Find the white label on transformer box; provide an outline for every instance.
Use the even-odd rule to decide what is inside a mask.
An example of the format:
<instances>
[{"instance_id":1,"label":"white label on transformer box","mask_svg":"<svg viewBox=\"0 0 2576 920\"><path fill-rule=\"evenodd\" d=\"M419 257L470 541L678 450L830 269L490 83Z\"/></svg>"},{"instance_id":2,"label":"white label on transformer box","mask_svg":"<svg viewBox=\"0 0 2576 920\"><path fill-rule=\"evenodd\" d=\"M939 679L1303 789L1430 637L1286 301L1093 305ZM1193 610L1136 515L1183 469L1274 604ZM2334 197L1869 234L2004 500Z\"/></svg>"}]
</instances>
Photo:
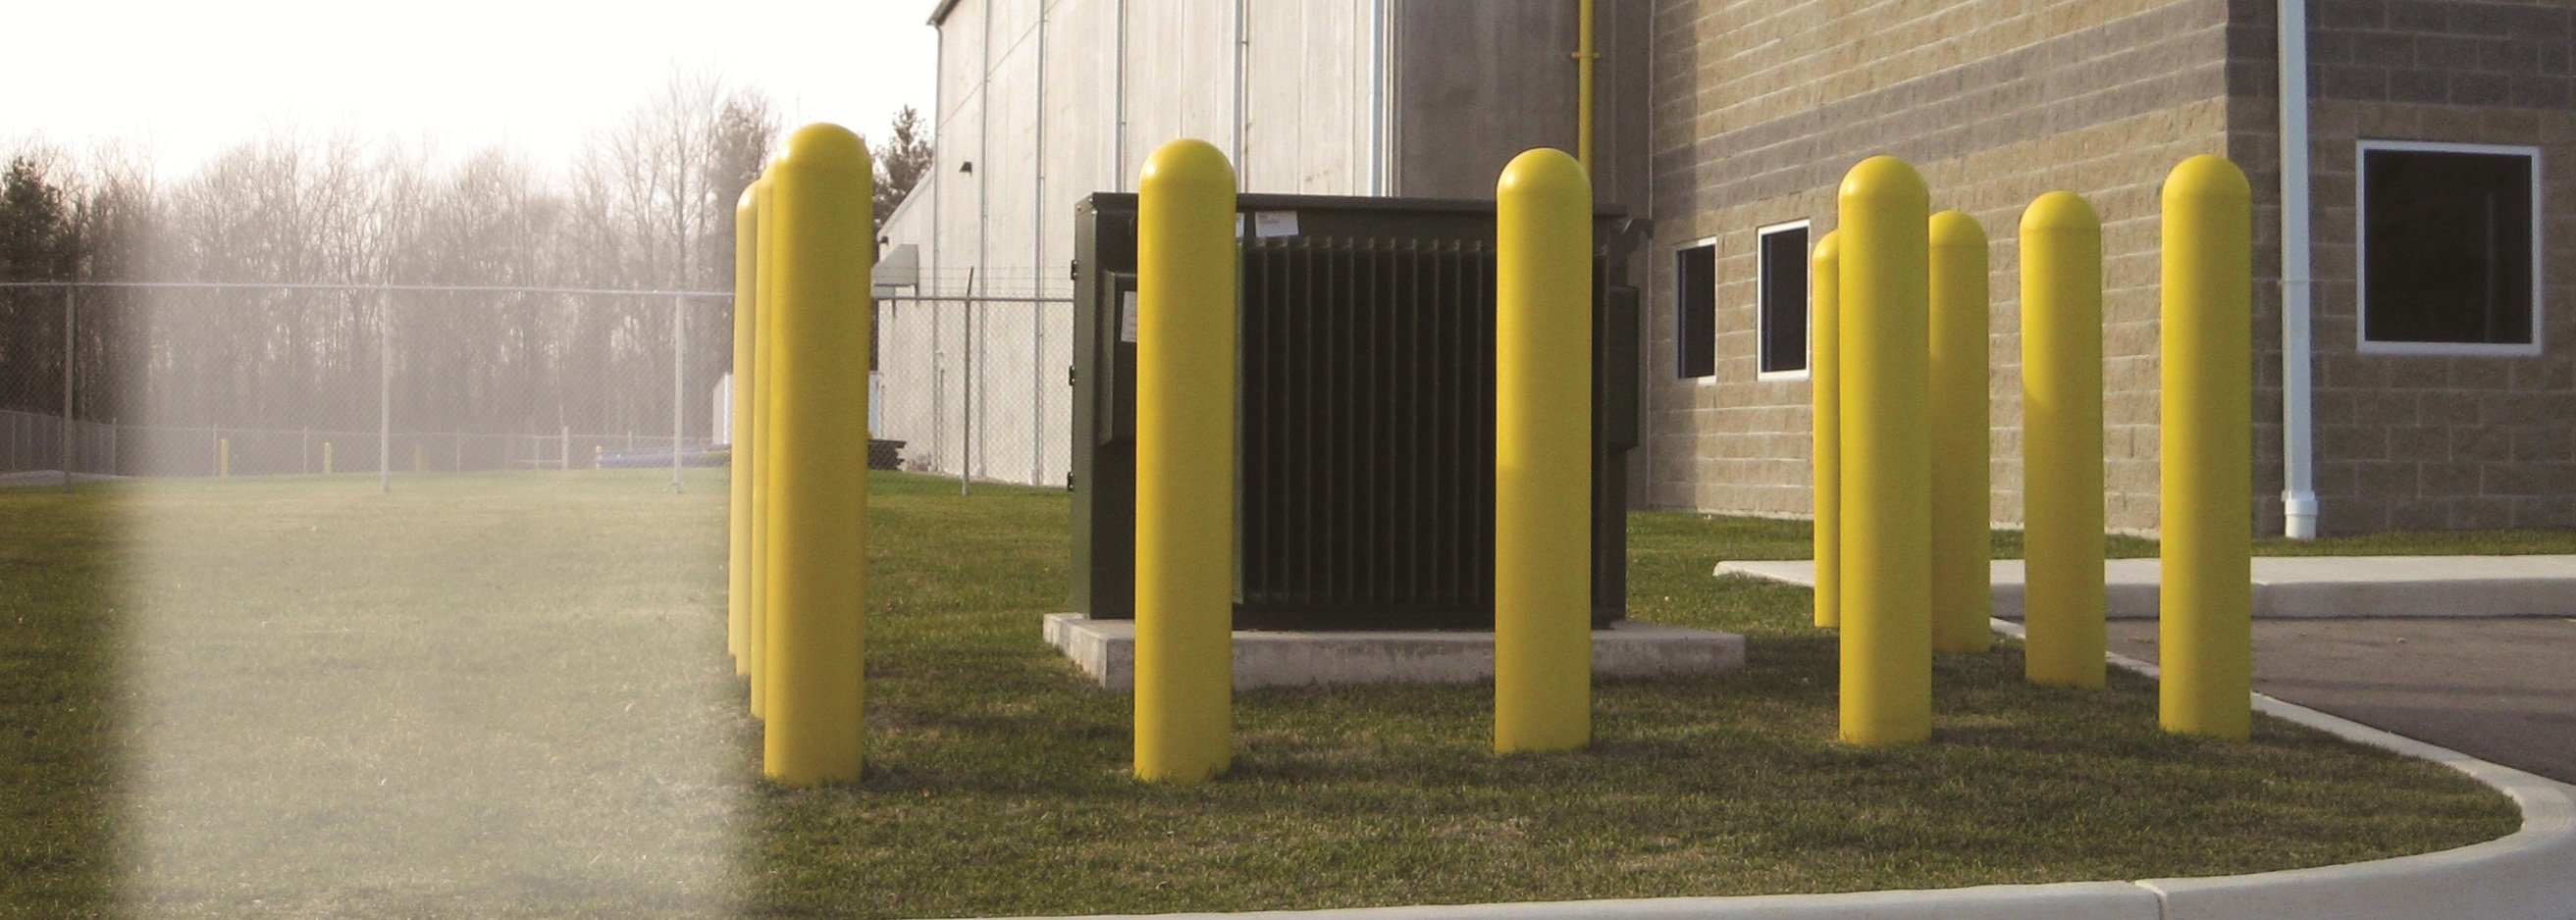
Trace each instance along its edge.
<instances>
[{"instance_id":1,"label":"white label on transformer box","mask_svg":"<svg viewBox=\"0 0 2576 920\"><path fill-rule=\"evenodd\" d=\"M1137 291L1124 291L1121 297L1120 340L1127 343L1137 343L1139 327Z\"/></svg>"},{"instance_id":2,"label":"white label on transformer box","mask_svg":"<svg viewBox=\"0 0 2576 920\"><path fill-rule=\"evenodd\" d=\"M1298 213L1293 211L1264 211L1253 214L1254 232L1258 238L1291 237L1299 235Z\"/></svg>"}]
</instances>

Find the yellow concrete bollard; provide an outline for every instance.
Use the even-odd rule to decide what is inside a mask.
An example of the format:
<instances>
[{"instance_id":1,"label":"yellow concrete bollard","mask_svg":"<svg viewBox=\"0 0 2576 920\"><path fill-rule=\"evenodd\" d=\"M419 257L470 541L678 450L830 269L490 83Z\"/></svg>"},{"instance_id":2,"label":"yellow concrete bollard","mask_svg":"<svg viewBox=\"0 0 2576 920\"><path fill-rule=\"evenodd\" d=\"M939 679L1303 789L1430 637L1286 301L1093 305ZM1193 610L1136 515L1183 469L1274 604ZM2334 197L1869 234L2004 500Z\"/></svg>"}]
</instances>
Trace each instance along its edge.
<instances>
[{"instance_id":1,"label":"yellow concrete bollard","mask_svg":"<svg viewBox=\"0 0 2576 920\"><path fill-rule=\"evenodd\" d=\"M757 189L746 187L737 204L735 235L731 415L728 468L729 505L728 602L727 650L733 661L737 676L748 676L750 661L745 649L753 600L751 432L752 420L752 383L758 228Z\"/></svg>"},{"instance_id":2,"label":"yellow concrete bollard","mask_svg":"<svg viewBox=\"0 0 2576 920\"><path fill-rule=\"evenodd\" d=\"M867 429L867 356L871 333L871 163L863 143L844 127L819 123L800 128L788 141L786 155L771 169L775 223L772 487L777 500L770 512L771 561L769 603L773 606L767 644L769 679L763 773L784 785L808 786L859 779L862 763Z\"/></svg>"},{"instance_id":3,"label":"yellow concrete bollard","mask_svg":"<svg viewBox=\"0 0 2576 920\"><path fill-rule=\"evenodd\" d=\"M1497 186L1495 566L1495 751L1567 751L1587 745L1591 734L1592 263L1592 191L1583 166L1560 150L1541 148L1521 153L1504 169Z\"/></svg>"},{"instance_id":4,"label":"yellow concrete bollard","mask_svg":"<svg viewBox=\"0 0 2576 920\"><path fill-rule=\"evenodd\" d=\"M1839 294L1839 234L1829 232L1819 239L1811 256L1811 361L1813 525L1815 576L1813 623L1819 628L1832 629L1840 626L1840 497Z\"/></svg>"},{"instance_id":5,"label":"yellow concrete bollard","mask_svg":"<svg viewBox=\"0 0 2576 920\"><path fill-rule=\"evenodd\" d=\"M217 442L217 478L224 478L229 476L229 438L219 438Z\"/></svg>"},{"instance_id":6,"label":"yellow concrete bollard","mask_svg":"<svg viewBox=\"0 0 2576 920\"><path fill-rule=\"evenodd\" d=\"M1178 140L1163 145L1148 160L1139 182L1136 538L1135 775L1144 780L1194 784L1226 770L1231 756L1231 621L1236 533L1235 489L1238 333L1235 171L1222 153L1202 140Z\"/></svg>"},{"instance_id":7,"label":"yellow concrete bollard","mask_svg":"<svg viewBox=\"0 0 2576 920\"><path fill-rule=\"evenodd\" d=\"M767 638L773 614L770 601L772 480L773 368L775 357L776 247L763 245L755 248L755 327L753 381L753 578L748 630L750 712L757 719L766 719L769 682ZM755 183L758 235L763 242L776 240L774 183L766 176Z\"/></svg>"},{"instance_id":8,"label":"yellow concrete bollard","mask_svg":"<svg viewBox=\"0 0 2576 920\"><path fill-rule=\"evenodd\" d=\"M2033 201L2021 220L2024 474L2025 488L2025 679L2043 685L2099 689L2105 683L2105 596L2104 592L2102 263L2100 218L2081 196L2054 190Z\"/></svg>"},{"instance_id":9,"label":"yellow concrete bollard","mask_svg":"<svg viewBox=\"0 0 2576 920\"><path fill-rule=\"evenodd\" d=\"M2163 186L2161 444L2160 723L2169 731L2240 741L2249 737L2251 680L2251 231L2250 189L2242 172L2225 158L2201 154L2174 168Z\"/></svg>"},{"instance_id":10,"label":"yellow concrete bollard","mask_svg":"<svg viewBox=\"0 0 2576 920\"><path fill-rule=\"evenodd\" d=\"M334 472L334 444L330 442L325 442L322 447L322 473L327 476Z\"/></svg>"},{"instance_id":11,"label":"yellow concrete bollard","mask_svg":"<svg viewBox=\"0 0 2576 920\"><path fill-rule=\"evenodd\" d=\"M1930 217L1930 456L1939 459L1931 465L1930 607L1933 649L1940 652L1981 653L1991 649L1990 441L1988 236L1974 218L1956 211L1943 211Z\"/></svg>"},{"instance_id":12,"label":"yellow concrete bollard","mask_svg":"<svg viewBox=\"0 0 2576 920\"><path fill-rule=\"evenodd\" d=\"M1929 739L1931 704L1929 494L1930 488L1928 316L1929 194L1918 172L1899 159L1879 155L1854 166L1839 188L1840 285L1838 363L1841 405L1841 568L1840 737L1848 742L1879 747Z\"/></svg>"}]
</instances>

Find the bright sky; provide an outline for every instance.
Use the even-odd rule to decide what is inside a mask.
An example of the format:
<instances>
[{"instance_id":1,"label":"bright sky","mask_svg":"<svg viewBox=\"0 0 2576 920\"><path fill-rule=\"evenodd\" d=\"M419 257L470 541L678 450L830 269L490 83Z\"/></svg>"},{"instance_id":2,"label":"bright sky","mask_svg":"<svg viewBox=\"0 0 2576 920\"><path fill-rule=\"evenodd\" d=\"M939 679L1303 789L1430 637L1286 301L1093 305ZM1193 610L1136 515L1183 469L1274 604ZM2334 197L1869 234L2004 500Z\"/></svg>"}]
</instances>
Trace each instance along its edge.
<instances>
[{"instance_id":1,"label":"bright sky","mask_svg":"<svg viewBox=\"0 0 2576 920\"><path fill-rule=\"evenodd\" d=\"M937 33L925 24L935 0L445 0L437 3L379 0L37 0L10 6L8 52L0 55L0 150L33 136L79 150L94 140L121 138L146 146L164 177L177 177L227 146L287 127L428 142L448 156L496 144L514 148L538 169L560 170L592 131L610 125L661 87L675 68L716 73L737 84L765 88L792 127L809 121L835 121L880 140L896 108L909 103L931 118Z\"/></svg>"}]
</instances>

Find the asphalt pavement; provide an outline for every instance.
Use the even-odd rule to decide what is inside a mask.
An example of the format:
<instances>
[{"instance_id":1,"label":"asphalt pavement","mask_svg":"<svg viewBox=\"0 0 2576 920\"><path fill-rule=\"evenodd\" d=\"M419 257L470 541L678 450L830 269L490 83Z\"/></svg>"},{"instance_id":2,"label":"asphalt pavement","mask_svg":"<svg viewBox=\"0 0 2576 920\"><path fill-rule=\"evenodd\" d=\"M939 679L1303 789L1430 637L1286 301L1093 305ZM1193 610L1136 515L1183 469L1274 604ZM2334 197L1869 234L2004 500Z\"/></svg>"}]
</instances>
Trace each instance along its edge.
<instances>
[{"instance_id":1,"label":"asphalt pavement","mask_svg":"<svg viewBox=\"0 0 2576 920\"><path fill-rule=\"evenodd\" d=\"M2253 623L2256 691L2495 763L2576 784L2576 619L2553 616L2485 618L2258 619ZM2157 661L2156 620L2113 620L2108 624L2110 650L2147 661Z\"/></svg>"}]
</instances>

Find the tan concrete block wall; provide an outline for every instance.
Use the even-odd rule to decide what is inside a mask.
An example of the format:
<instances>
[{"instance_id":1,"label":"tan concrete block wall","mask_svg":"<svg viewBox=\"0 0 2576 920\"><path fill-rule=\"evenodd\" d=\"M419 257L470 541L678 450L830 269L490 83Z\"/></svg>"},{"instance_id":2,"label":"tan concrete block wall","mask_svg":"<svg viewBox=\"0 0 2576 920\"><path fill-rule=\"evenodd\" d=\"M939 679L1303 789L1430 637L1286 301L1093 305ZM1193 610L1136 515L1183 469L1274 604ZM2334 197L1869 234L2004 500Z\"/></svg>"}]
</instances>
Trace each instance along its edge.
<instances>
[{"instance_id":1,"label":"tan concrete block wall","mask_svg":"<svg viewBox=\"0 0 2576 920\"><path fill-rule=\"evenodd\" d=\"M2576 527L2576 6L2556 0L2317 0L2311 39L2317 100L2312 109L2316 255L2315 352L2320 524L2329 534L2396 529ZM2541 149L2542 354L2531 358L2360 354L2357 342L2357 141L2366 139L2533 146Z\"/></svg>"},{"instance_id":2,"label":"tan concrete block wall","mask_svg":"<svg viewBox=\"0 0 2576 920\"><path fill-rule=\"evenodd\" d=\"M2020 520L2017 222L2030 199L2057 187L2084 193L2106 220L2106 514L2116 529L2151 529L2155 515L2156 188L2171 166L2193 153L2230 153L2227 52L2236 6L2217 0L2030 3L1976 0L1954 4L1677 2L1659 8L1655 86L1655 238L1642 255L1648 280L1647 482L1652 504L1789 517L1809 513L1810 391L1805 381L1760 381L1755 375L1755 227L1808 218L1816 238L1834 227L1833 189L1852 162L1882 151L1906 157L1924 171L1937 208L1957 208L1978 217L1993 240L1994 517L2003 523ZM1673 252L1712 236L1718 245L1717 377L1706 382L1675 379Z\"/></svg>"}]
</instances>

